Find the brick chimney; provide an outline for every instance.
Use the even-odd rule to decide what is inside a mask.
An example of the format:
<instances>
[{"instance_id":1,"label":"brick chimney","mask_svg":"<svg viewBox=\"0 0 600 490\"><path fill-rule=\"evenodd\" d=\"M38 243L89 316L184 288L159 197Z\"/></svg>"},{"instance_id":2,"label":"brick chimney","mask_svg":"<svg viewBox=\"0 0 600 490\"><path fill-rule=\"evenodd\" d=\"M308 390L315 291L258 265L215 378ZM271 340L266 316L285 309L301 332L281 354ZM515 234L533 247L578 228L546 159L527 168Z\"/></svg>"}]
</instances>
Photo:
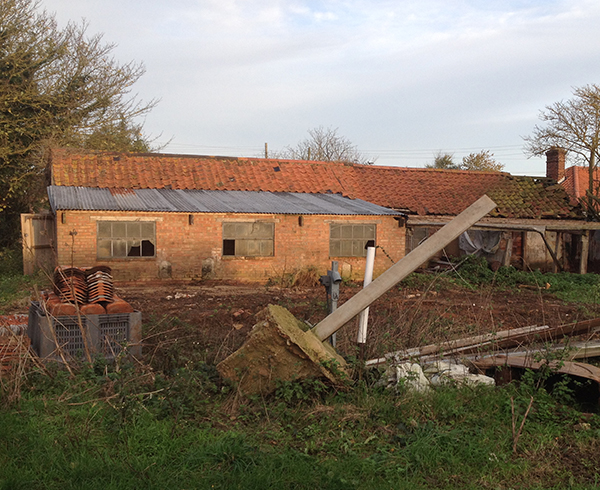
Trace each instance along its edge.
<instances>
[{"instance_id":1,"label":"brick chimney","mask_svg":"<svg viewBox=\"0 0 600 490\"><path fill-rule=\"evenodd\" d=\"M546 152L546 176L555 180L559 181L565 177L565 161L566 151L562 148L557 148L555 147Z\"/></svg>"}]
</instances>

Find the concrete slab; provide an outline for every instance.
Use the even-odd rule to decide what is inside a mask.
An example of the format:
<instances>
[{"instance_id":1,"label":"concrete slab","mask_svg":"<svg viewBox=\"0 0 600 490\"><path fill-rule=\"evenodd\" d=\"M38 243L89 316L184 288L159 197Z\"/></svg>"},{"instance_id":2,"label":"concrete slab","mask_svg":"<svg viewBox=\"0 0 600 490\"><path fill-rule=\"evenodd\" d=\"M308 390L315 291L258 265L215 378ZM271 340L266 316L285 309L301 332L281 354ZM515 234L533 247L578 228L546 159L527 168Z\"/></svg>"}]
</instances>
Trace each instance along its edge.
<instances>
[{"instance_id":1,"label":"concrete slab","mask_svg":"<svg viewBox=\"0 0 600 490\"><path fill-rule=\"evenodd\" d=\"M285 308L270 304L256 317L260 320L253 328L247 341L241 348L217 365L218 372L225 378L233 382L243 394L268 394L275 390L279 381L290 381L312 377L325 378L335 384L343 384L348 378L345 361L328 343L324 343L315 336L304 323L298 320Z\"/></svg>"}]
</instances>

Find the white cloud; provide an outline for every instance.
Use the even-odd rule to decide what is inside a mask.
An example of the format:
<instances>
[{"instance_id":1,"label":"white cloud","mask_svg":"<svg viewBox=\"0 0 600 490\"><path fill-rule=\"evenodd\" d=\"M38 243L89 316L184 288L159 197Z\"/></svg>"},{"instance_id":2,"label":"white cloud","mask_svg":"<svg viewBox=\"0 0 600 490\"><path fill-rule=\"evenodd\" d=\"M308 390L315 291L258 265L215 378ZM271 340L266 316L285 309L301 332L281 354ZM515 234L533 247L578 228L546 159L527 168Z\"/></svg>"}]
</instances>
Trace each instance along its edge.
<instances>
[{"instance_id":1,"label":"white cloud","mask_svg":"<svg viewBox=\"0 0 600 490\"><path fill-rule=\"evenodd\" d=\"M90 32L106 32L105 40L117 42L116 58L144 60L148 71L137 87L142 98L162 97L162 102L147 119L148 130L175 136L175 143L196 149L216 144L235 153L235 148L261 147L265 140L275 149L304 138L307 129L321 124L335 126L360 147L376 150L396 149L396 159L379 163L422 164L422 159L404 158L402 150L471 148L475 151L487 147L511 148L504 153L512 171L520 172L544 166L513 156L522 136L535 125L539 108L570 95L571 87L600 81L600 45L597 41L597 27L600 21L600 4L590 0L490 0L404 0L180 0L174 3L155 0L102 0L43 0L43 5L56 12L61 23L86 17L90 24Z\"/></svg>"}]
</instances>

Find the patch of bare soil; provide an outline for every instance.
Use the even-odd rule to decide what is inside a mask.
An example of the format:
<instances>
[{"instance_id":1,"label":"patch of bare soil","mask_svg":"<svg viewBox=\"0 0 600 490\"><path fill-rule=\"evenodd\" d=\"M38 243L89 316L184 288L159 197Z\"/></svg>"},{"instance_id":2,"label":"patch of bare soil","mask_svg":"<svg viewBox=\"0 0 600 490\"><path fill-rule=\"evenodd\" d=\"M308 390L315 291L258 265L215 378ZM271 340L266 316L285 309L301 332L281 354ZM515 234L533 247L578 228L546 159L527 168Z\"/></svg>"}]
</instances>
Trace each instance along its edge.
<instances>
[{"instance_id":1,"label":"patch of bare soil","mask_svg":"<svg viewBox=\"0 0 600 490\"><path fill-rule=\"evenodd\" d=\"M284 288L221 282L203 282L172 285L140 285L119 287L117 292L143 314L145 345L148 356L166 363L166 367L193 361L219 362L241 346L255 322L255 315L269 304L278 304L288 309L298 318L314 325L326 316L326 296L323 286L299 288ZM486 288L478 290L455 288L432 291L396 287L385 294L370 307L367 357L376 357L391 351L467 336L533 325L558 325L600 316L600 306L566 304L547 291L534 291L528 290L508 291ZM357 322L352 320L338 332L338 350L345 355L353 355L356 351ZM360 286L343 285L339 305L360 291Z\"/></svg>"},{"instance_id":2,"label":"patch of bare soil","mask_svg":"<svg viewBox=\"0 0 600 490\"><path fill-rule=\"evenodd\" d=\"M571 438L558 438L543 447L524 451L524 455L530 460L531 469L526 478L527 482L511 480L510 486L517 488L522 483L531 485L533 481L544 488L568 488L573 486L575 482L583 488L596 488L597 482L597 468L600 461L598 454L600 443L596 442L589 442L584 445L578 443L575 437ZM562 469L558 473L557 468Z\"/></svg>"}]
</instances>

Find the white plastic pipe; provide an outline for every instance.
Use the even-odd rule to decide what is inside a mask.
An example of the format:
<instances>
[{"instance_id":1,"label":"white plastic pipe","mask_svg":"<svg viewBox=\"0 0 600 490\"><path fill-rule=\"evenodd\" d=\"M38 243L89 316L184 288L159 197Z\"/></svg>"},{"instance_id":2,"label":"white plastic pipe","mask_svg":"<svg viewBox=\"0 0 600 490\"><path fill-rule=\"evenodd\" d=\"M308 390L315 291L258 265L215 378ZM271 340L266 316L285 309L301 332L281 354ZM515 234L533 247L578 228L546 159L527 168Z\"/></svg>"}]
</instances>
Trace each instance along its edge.
<instances>
[{"instance_id":1,"label":"white plastic pipe","mask_svg":"<svg viewBox=\"0 0 600 490\"><path fill-rule=\"evenodd\" d=\"M368 247L367 250L366 262L364 278L363 288L368 286L372 282L376 248L374 247ZM357 344L366 344L367 330L369 311L369 307L366 307L359 315L359 326Z\"/></svg>"}]
</instances>

